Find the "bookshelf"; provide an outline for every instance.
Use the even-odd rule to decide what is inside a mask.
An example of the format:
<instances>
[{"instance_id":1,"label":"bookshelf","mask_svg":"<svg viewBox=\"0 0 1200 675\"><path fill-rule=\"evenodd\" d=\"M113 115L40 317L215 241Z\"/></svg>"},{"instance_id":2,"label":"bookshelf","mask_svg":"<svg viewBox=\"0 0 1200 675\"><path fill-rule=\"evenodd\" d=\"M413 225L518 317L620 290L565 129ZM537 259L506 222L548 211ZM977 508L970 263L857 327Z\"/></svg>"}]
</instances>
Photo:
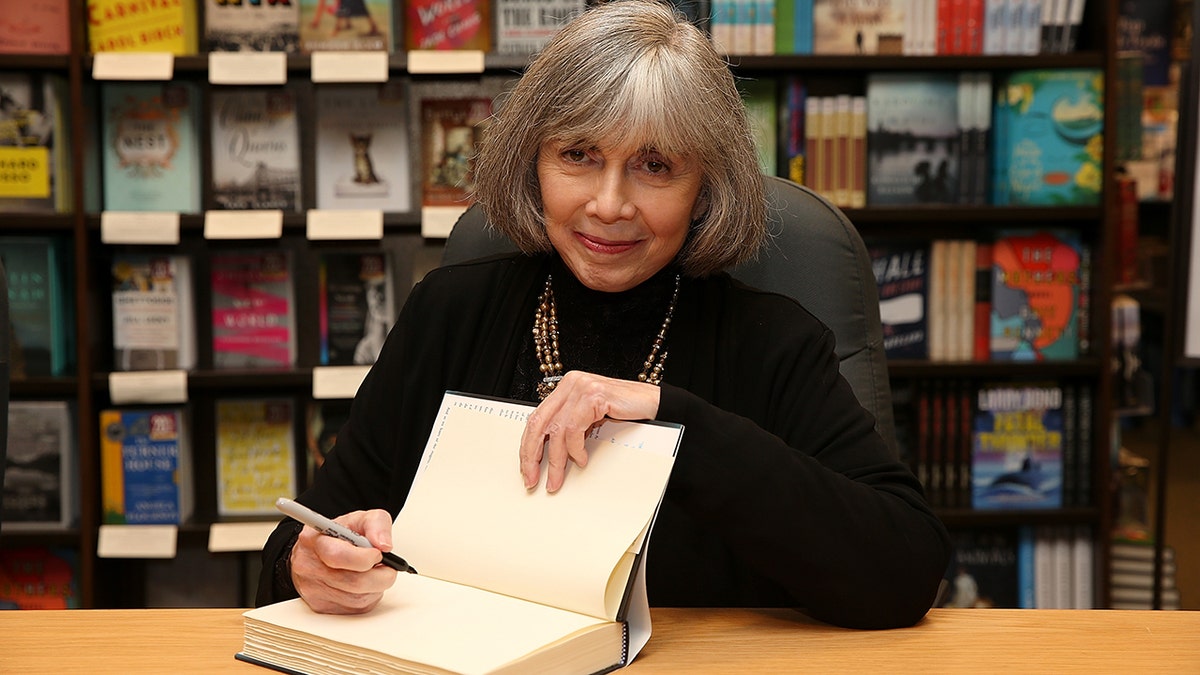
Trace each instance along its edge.
<instances>
[{"instance_id":1,"label":"bookshelf","mask_svg":"<svg viewBox=\"0 0 1200 675\"><path fill-rule=\"evenodd\" d=\"M1064 226L1080 231L1092 250L1090 353L1075 360L1042 364L957 361L896 360L889 365L893 383L934 380L1065 379L1090 388L1095 401L1090 455L1094 472L1088 505L1051 510L978 512L965 507L940 510L951 528L1036 525L1087 526L1093 534L1095 570L1103 570L1111 521L1108 480L1111 383L1107 365L1112 354L1108 333L1113 245L1112 134L1105 134L1105 182L1099 207L940 206L845 209L866 240L897 235L922 238L987 237L1010 223ZM76 374L65 377L40 377L12 382L13 399L60 398L74 402L77 425L81 511L78 525L66 531L3 533L0 549L38 543L78 549L81 598L84 607L139 607L146 598L122 589L140 580L146 563L139 559L99 558L97 549L101 516L98 412L109 406L109 378L112 362L109 262L114 252L131 248L102 242L101 216L84 203L89 176L79 169L72 174L73 210L64 214L16 216L0 218L0 233L58 232L72 241L78 351ZM218 241L206 239L204 214L181 214L179 244L136 247L147 251L188 253L199 263L193 271L194 280L207 280L206 258L211 252L238 247L267 246L287 248L294 257L299 326L315 325L317 288L312 273L323 250L383 248L393 257L397 308L403 303L415 275L439 259L440 241L422 238L420 209L384 213L382 240L319 242L305 238L306 211L315 207L314 90L311 55L288 54L286 60L288 86L295 89L300 113L302 210L283 214L281 237L272 240ZM793 75L863 81L869 73L888 71L984 71L997 76L1028 68L1098 68L1105 74L1105 130L1113 128L1116 0L1088 0L1079 49L1071 54L947 56L730 56L730 62L739 78L774 78ZM314 331L299 330L296 366L272 371L219 370L212 368L211 327L198 320L198 366L187 374L187 397L194 414L191 423L196 503L194 519L179 527L179 547L203 547L216 516L214 402L225 396L288 396L302 404L311 400L313 368L320 361ZM102 85L91 77L95 59L87 53L83 6L72 3L72 52L66 56L0 55L0 71L35 69L65 76L71 103L87 101L89 91ZM486 53L482 75L430 75L409 73L407 54L398 50L386 56L388 76L414 85L489 89L514 76L525 64L524 57ZM204 54L174 58L174 79L197 83L202 93L202 206L211 209L208 115L212 88L207 82L209 59ZM82 139L98 126L99 110L80 104L66 107L73 138ZM195 284L195 317L210 317L211 300L203 282ZM84 144L75 142L70 149L73 166L87 167ZM1106 575L1096 573L1096 606L1104 606ZM297 418L298 471L303 472L303 421ZM254 577L244 563L239 586Z\"/></svg>"}]
</instances>

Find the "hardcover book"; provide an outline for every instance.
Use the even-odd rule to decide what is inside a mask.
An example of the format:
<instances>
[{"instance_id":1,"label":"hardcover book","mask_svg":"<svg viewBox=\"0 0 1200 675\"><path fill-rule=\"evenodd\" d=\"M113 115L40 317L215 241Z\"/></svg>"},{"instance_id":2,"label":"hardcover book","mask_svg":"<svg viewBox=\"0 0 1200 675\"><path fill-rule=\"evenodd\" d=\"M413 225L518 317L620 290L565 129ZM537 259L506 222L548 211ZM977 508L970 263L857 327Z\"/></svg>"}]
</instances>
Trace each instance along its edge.
<instances>
[{"instance_id":1,"label":"hardcover book","mask_svg":"<svg viewBox=\"0 0 1200 675\"><path fill-rule=\"evenodd\" d=\"M185 522L191 515L193 505L190 458L183 410L176 408L157 409L109 409L100 412L100 437L103 522L110 524L177 524Z\"/></svg>"},{"instance_id":2,"label":"hardcover book","mask_svg":"<svg viewBox=\"0 0 1200 675\"><path fill-rule=\"evenodd\" d=\"M87 35L90 53L114 51L127 52L167 52L177 55L195 54L198 50L197 8L194 0L165 0L157 2L130 3L126 0L87 0Z\"/></svg>"},{"instance_id":3,"label":"hardcover book","mask_svg":"<svg viewBox=\"0 0 1200 675\"><path fill-rule=\"evenodd\" d=\"M291 0L299 3L299 36L301 52L308 53L319 51L391 51L393 47L393 0Z\"/></svg>"},{"instance_id":4,"label":"hardcover book","mask_svg":"<svg viewBox=\"0 0 1200 675\"><path fill-rule=\"evenodd\" d=\"M1053 509L1062 507L1063 435L1063 388L1055 384L1007 383L982 386L978 392L972 443L972 507L976 509Z\"/></svg>"},{"instance_id":5,"label":"hardcover book","mask_svg":"<svg viewBox=\"0 0 1200 675\"><path fill-rule=\"evenodd\" d=\"M305 431L306 449L306 476L307 484L311 485L315 470L322 466L328 453L333 449L338 434L349 418L351 400L323 400L310 402L306 409Z\"/></svg>"},{"instance_id":6,"label":"hardcover book","mask_svg":"<svg viewBox=\"0 0 1200 675\"><path fill-rule=\"evenodd\" d=\"M70 50L70 21L68 0L4 0L0 6L0 53L11 54L68 54Z\"/></svg>"},{"instance_id":7,"label":"hardcover book","mask_svg":"<svg viewBox=\"0 0 1200 675\"><path fill-rule=\"evenodd\" d=\"M778 133L778 99L775 79L765 79L742 82L740 88L745 107L754 137L760 168L765 175L777 175Z\"/></svg>"},{"instance_id":8,"label":"hardcover book","mask_svg":"<svg viewBox=\"0 0 1200 675\"><path fill-rule=\"evenodd\" d=\"M951 591L942 606L961 608L1019 608L1018 541L1017 533L1010 529L984 529L952 532L954 554L945 577Z\"/></svg>"},{"instance_id":9,"label":"hardcover book","mask_svg":"<svg viewBox=\"0 0 1200 675\"><path fill-rule=\"evenodd\" d=\"M66 90L64 81L56 76L32 72L2 72L0 76L0 212L48 212L71 210L70 178L65 120L61 106Z\"/></svg>"},{"instance_id":10,"label":"hardcover book","mask_svg":"<svg viewBox=\"0 0 1200 675\"><path fill-rule=\"evenodd\" d=\"M112 292L114 371L190 369L196 365L195 328L193 318L192 287L190 259L183 255L157 255L117 253L112 262Z\"/></svg>"},{"instance_id":11,"label":"hardcover book","mask_svg":"<svg viewBox=\"0 0 1200 675\"><path fill-rule=\"evenodd\" d=\"M300 208L301 181L300 168L299 128L295 96L289 89L214 90L212 94L212 125L211 132L213 198L220 209L276 209L293 212Z\"/></svg>"},{"instance_id":12,"label":"hardcover book","mask_svg":"<svg viewBox=\"0 0 1200 675\"><path fill-rule=\"evenodd\" d=\"M991 358L995 360L1069 360L1079 357L1079 319L1082 246L1078 233L1063 230L1029 231L1000 231L992 247L991 328Z\"/></svg>"},{"instance_id":13,"label":"hardcover book","mask_svg":"<svg viewBox=\"0 0 1200 675\"><path fill-rule=\"evenodd\" d=\"M213 336L213 364L215 368L286 368L295 364L296 351L295 305L290 253L286 251L243 251L213 253L211 259L212 320Z\"/></svg>"},{"instance_id":14,"label":"hardcover book","mask_svg":"<svg viewBox=\"0 0 1200 675\"><path fill-rule=\"evenodd\" d=\"M460 0L453 2L442 0L405 0L405 47L409 50L430 50L467 49L487 52L492 50L492 29L491 0ZM559 15L558 6L562 0L555 0L551 7L542 2L530 3L540 11L544 7L552 12L555 17Z\"/></svg>"},{"instance_id":15,"label":"hardcover book","mask_svg":"<svg viewBox=\"0 0 1200 675\"><path fill-rule=\"evenodd\" d=\"M78 578L78 553L72 549L35 546L0 549L0 609L45 610L76 609L80 607L80 596Z\"/></svg>"},{"instance_id":16,"label":"hardcover book","mask_svg":"<svg viewBox=\"0 0 1200 675\"><path fill-rule=\"evenodd\" d=\"M961 136L956 105L958 76L950 73L870 73L867 80L867 204L874 206L956 203L958 194L959 166L958 144Z\"/></svg>"},{"instance_id":17,"label":"hardcover book","mask_svg":"<svg viewBox=\"0 0 1200 675\"><path fill-rule=\"evenodd\" d=\"M335 88L318 87L316 91L317 128L316 133L316 206L320 209L376 209L388 212L404 212L412 209L412 176L409 166L410 159L405 90L399 81L394 80L386 84Z\"/></svg>"},{"instance_id":18,"label":"hardcover book","mask_svg":"<svg viewBox=\"0 0 1200 675\"><path fill-rule=\"evenodd\" d=\"M0 520L5 530L48 528L63 529L71 526L76 516L75 444L70 408L66 401L12 401L9 406L7 454L3 476L3 516Z\"/></svg>"},{"instance_id":19,"label":"hardcover book","mask_svg":"<svg viewBox=\"0 0 1200 675\"><path fill-rule=\"evenodd\" d=\"M199 212L201 175L198 142L199 90L194 84L186 82L169 82L160 84L108 83L102 89L104 209L118 211L165 211L187 213Z\"/></svg>"},{"instance_id":20,"label":"hardcover book","mask_svg":"<svg viewBox=\"0 0 1200 675\"><path fill-rule=\"evenodd\" d=\"M813 54L901 54L903 50L904 9L901 0L813 0L812 5Z\"/></svg>"},{"instance_id":21,"label":"hardcover book","mask_svg":"<svg viewBox=\"0 0 1200 675\"><path fill-rule=\"evenodd\" d=\"M216 453L217 507L219 516L276 516L275 501L280 496L297 494L296 459L294 428L294 404L291 398L268 398L264 399L223 399L216 402Z\"/></svg>"},{"instance_id":22,"label":"hardcover book","mask_svg":"<svg viewBox=\"0 0 1200 675\"><path fill-rule=\"evenodd\" d=\"M560 28L583 11L586 5L585 0L492 0L496 15L495 52L506 54L533 54L539 52Z\"/></svg>"},{"instance_id":23,"label":"hardcover book","mask_svg":"<svg viewBox=\"0 0 1200 675\"><path fill-rule=\"evenodd\" d=\"M322 365L369 365L375 362L396 317L391 269L386 252L369 253L328 253L321 256L319 271L319 285L320 361Z\"/></svg>"},{"instance_id":24,"label":"hardcover book","mask_svg":"<svg viewBox=\"0 0 1200 675\"><path fill-rule=\"evenodd\" d=\"M868 249L878 289L885 352L890 359L927 359L928 355L929 257L929 245L925 242L874 242Z\"/></svg>"},{"instance_id":25,"label":"hardcover book","mask_svg":"<svg viewBox=\"0 0 1200 675\"><path fill-rule=\"evenodd\" d=\"M64 259L65 241L50 237L0 237L0 256L6 269L8 286L11 353L10 378L17 380L32 376L60 376L68 373L75 364L74 296L72 284L66 275L68 267Z\"/></svg>"},{"instance_id":26,"label":"hardcover book","mask_svg":"<svg viewBox=\"0 0 1200 675\"><path fill-rule=\"evenodd\" d=\"M474 184L473 158L486 131L485 124L492 111L492 100L488 98L466 98L450 99L428 98L420 102L422 149L422 204L426 206L468 206L471 202L470 194Z\"/></svg>"},{"instance_id":27,"label":"hardcover book","mask_svg":"<svg viewBox=\"0 0 1200 675\"><path fill-rule=\"evenodd\" d=\"M297 52L299 48L299 0L205 0L205 39L208 51L222 51Z\"/></svg>"}]
</instances>

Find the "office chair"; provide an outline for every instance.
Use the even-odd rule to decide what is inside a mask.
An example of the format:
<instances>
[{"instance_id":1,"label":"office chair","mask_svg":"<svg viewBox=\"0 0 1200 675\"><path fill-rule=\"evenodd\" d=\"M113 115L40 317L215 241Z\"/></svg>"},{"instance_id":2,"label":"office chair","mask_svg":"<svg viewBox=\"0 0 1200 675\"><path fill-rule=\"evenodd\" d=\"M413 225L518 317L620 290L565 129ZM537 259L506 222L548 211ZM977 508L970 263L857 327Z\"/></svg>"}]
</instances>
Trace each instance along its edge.
<instances>
[{"instance_id":1,"label":"office chair","mask_svg":"<svg viewBox=\"0 0 1200 675\"><path fill-rule=\"evenodd\" d=\"M876 427L897 457L891 393L883 342L876 283L866 248L858 232L842 212L812 190L780 177L764 177L768 202L770 238L758 257L731 270L732 277L752 286L792 297L830 328L836 337L840 369L863 406L876 417ZM518 249L510 240L485 225L482 210L474 205L459 218L447 240L442 261L444 265Z\"/></svg>"},{"instance_id":2,"label":"office chair","mask_svg":"<svg viewBox=\"0 0 1200 675\"><path fill-rule=\"evenodd\" d=\"M0 487L4 482L4 476L7 459L8 417L11 358L9 304L9 298L6 269L0 260ZM0 521L2 521L2 509L0 509Z\"/></svg>"}]
</instances>

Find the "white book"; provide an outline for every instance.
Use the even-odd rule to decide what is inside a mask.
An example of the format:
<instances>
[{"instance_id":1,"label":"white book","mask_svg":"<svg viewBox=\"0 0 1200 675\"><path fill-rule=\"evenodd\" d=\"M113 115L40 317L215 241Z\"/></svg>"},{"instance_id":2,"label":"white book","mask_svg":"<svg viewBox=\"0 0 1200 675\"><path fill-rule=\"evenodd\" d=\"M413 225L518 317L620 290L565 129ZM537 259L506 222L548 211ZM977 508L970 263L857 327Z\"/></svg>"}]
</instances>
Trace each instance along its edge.
<instances>
[{"instance_id":1,"label":"white book","mask_svg":"<svg viewBox=\"0 0 1200 675\"><path fill-rule=\"evenodd\" d=\"M1010 0L985 0L984 31L983 53L990 55L1005 53L1006 43L1006 34L1009 22Z\"/></svg>"},{"instance_id":2,"label":"white book","mask_svg":"<svg viewBox=\"0 0 1200 675\"><path fill-rule=\"evenodd\" d=\"M1065 28L1065 38L1062 45L1062 53L1070 53L1074 51L1076 46L1082 23L1086 0L1069 0L1069 3Z\"/></svg>"},{"instance_id":3,"label":"white book","mask_svg":"<svg viewBox=\"0 0 1200 675\"><path fill-rule=\"evenodd\" d=\"M316 208L321 209L367 209L388 212L406 212L413 208L410 162L409 132L407 118L407 99L402 82L394 81L381 85L364 85L344 87L318 86L316 93Z\"/></svg>"},{"instance_id":4,"label":"white book","mask_svg":"<svg viewBox=\"0 0 1200 675\"><path fill-rule=\"evenodd\" d=\"M776 4L775 0L752 0L755 4L753 30L753 53L757 55L773 55L775 51L775 38Z\"/></svg>"},{"instance_id":5,"label":"white book","mask_svg":"<svg viewBox=\"0 0 1200 675\"><path fill-rule=\"evenodd\" d=\"M1025 23L1022 29L1022 46L1019 53L1030 55L1035 55L1039 53L1041 46L1041 39L1043 19L1043 10L1044 0L1026 0Z\"/></svg>"},{"instance_id":6,"label":"white book","mask_svg":"<svg viewBox=\"0 0 1200 675\"><path fill-rule=\"evenodd\" d=\"M120 371L167 370L190 369L196 365L196 349L190 262L188 256L119 253L114 256L111 270L113 287L111 295L113 326L114 369Z\"/></svg>"},{"instance_id":7,"label":"white book","mask_svg":"<svg viewBox=\"0 0 1200 675\"><path fill-rule=\"evenodd\" d=\"M1009 7L1008 16L1008 22L1005 32L1004 54L1023 54L1024 40L1024 30L1027 24L1026 13L1029 3L1034 0L1008 0Z\"/></svg>"},{"instance_id":8,"label":"white book","mask_svg":"<svg viewBox=\"0 0 1200 675\"><path fill-rule=\"evenodd\" d=\"M1034 562L1035 596L1034 609L1055 609L1055 598L1054 587L1057 576L1055 572L1055 551L1053 528L1043 526L1036 528L1034 538Z\"/></svg>"}]
</instances>

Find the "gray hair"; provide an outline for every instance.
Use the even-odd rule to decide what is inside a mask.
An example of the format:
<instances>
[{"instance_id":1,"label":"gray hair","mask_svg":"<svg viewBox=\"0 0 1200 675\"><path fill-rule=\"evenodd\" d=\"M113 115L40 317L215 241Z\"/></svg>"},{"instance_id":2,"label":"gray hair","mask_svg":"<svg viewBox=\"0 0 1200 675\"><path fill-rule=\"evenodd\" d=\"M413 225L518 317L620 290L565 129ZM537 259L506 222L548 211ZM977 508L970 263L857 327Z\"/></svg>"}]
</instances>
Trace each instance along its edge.
<instances>
[{"instance_id":1,"label":"gray hair","mask_svg":"<svg viewBox=\"0 0 1200 675\"><path fill-rule=\"evenodd\" d=\"M474 195L492 226L512 239L526 254L552 250L546 231L537 171L538 152L545 140L592 145L613 137L644 141L641 145L695 161L703 176L699 198L704 212L694 223L678 260L685 274L696 277L708 276L754 256L766 237L766 198L750 125L730 69L704 34L668 5L652 0L615 0L590 9L564 27L533 60L515 87L502 97L479 150Z\"/></svg>"}]
</instances>

